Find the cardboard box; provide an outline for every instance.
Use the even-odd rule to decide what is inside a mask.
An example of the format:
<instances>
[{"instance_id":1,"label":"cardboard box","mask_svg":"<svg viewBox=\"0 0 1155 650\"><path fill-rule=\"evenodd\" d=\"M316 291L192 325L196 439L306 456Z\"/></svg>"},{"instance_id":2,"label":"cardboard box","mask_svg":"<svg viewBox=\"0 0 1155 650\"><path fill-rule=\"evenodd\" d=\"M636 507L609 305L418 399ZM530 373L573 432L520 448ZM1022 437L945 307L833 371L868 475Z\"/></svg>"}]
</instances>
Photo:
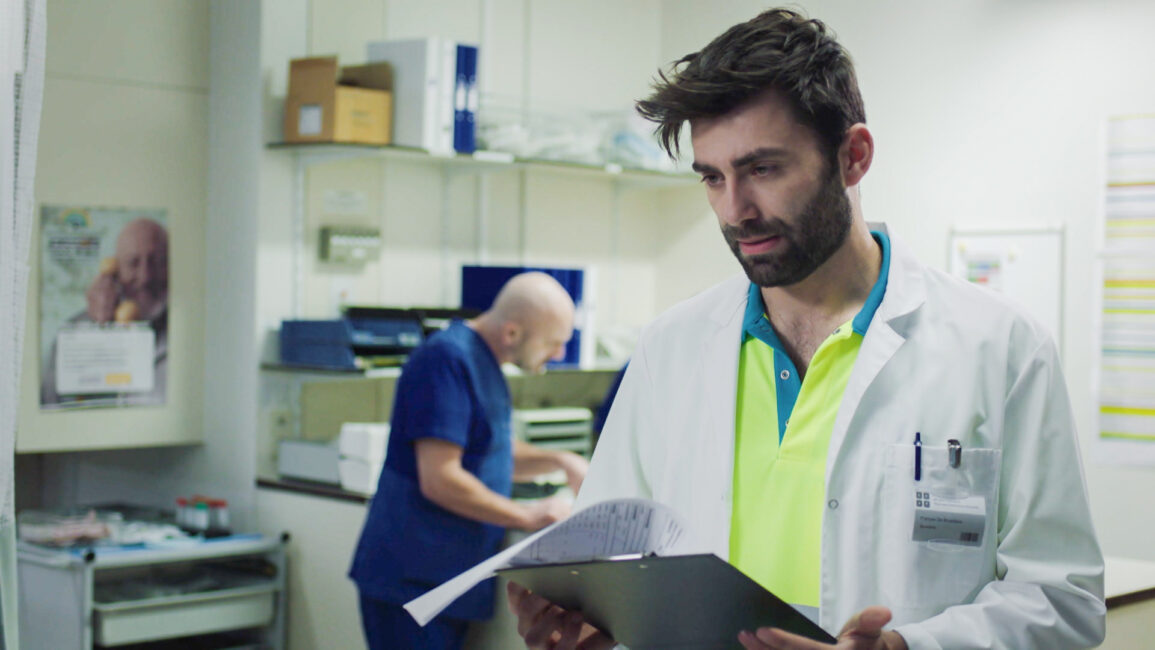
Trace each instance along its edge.
<instances>
[{"instance_id":1,"label":"cardboard box","mask_svg":"<svg viewBox=\"0 0 1155 650\"><path fill-rule=\"evenodd\" d=\"M289 143L336 142L374 144L389 144L391 140L392 118L392 70L388 62L339 68L336 56L297 59L291 60L289 88L285 106L284 141Z\"/></svg>"}]
</instances>

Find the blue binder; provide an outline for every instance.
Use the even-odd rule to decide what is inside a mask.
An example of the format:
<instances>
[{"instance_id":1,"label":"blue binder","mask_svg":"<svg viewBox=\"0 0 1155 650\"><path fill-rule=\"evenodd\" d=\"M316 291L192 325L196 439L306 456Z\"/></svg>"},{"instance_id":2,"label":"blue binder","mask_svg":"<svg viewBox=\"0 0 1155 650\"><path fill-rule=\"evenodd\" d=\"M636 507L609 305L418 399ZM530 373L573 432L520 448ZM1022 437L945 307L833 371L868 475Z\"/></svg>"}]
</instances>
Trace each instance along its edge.
<instances>
[{"instance_id":1,"label":"blue binder","mask_svg":"<svg viewBox=\"0 0 1155 650\"><path fill-rule=\"evenodd\" d=\"M454 94L454 132L453 145L456 152L463 153L472 153L476 148L476 112L478 104L477 75L478 47L458 43L456 49L456 74Z\"/></svg>"}]
</instances>

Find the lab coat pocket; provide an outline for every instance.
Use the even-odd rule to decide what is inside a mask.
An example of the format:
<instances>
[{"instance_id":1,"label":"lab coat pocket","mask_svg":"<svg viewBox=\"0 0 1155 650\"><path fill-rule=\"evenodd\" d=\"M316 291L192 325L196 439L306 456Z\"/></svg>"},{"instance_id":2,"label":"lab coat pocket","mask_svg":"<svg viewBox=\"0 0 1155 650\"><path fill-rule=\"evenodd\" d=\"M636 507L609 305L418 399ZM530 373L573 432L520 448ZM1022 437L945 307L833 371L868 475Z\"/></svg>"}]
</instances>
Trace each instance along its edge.
<instances>
[{"instance_id":1,"label":"lab coat pocket","mask_svg":"<svg viewBox=\"0 0 1155 650\"><path fill-rule=\"evenodd\" d=\"M891 445L887 450L880 516L882 543L878 560L882 567L880 591L888 606L905 616L921 618L935 614L952 605L971 601L982 586L994 578L998 485L1001 449L963 448L959 467L950 467L947 447L924 446L921 451L921 474L919 482L914 480L915 453L912 445Z\"/></svg>"}]
</instances>

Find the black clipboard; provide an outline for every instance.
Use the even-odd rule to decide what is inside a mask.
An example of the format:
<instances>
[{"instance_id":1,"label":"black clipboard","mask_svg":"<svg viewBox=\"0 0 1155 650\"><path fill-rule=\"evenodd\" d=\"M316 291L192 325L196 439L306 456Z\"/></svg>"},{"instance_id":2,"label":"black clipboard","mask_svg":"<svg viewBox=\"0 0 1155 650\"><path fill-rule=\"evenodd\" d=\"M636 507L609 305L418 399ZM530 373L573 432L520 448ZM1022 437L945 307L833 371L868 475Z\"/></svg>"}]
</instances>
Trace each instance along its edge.
<instances>
[{"instance_id":1,"label":"black clipboard","mask_svg":"<svg viewBox=\"0 0 1155 650\"><path fill-rule=\"evenodd\" d=\"M675 648L679 650L706 650L742 648L737 639L739 631L771 626L828 643L837 641L812 621L731 565L713 554L616 558L573 563L523 566L497 570L500 575L523 586L566 609L581 611L589 622L632 650Z\"/></svg>"}]
</instances>

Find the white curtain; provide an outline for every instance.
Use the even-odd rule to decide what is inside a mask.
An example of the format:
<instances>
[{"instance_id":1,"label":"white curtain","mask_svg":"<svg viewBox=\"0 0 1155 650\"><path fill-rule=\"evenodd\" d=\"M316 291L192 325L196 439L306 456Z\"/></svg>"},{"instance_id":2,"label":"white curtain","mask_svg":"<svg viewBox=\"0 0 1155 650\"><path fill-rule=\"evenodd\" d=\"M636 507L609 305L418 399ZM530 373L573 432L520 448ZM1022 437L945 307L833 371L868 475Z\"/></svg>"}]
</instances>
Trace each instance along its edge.
<instances>
[{"instance_id":1,"label":"white curtain","mask_svg":"<svg viewBox=\"0 0 1155 650\"><path fill-rule=\"evenodd\" d=\"M45 33L45 0L0 0L0 615L0 647L18 648L16 624L16 594L13 453L18 407L26 304L30 276L28 262L32 228L34 224L33 182L43 89Z\"/></svg>"}]
</instances>

